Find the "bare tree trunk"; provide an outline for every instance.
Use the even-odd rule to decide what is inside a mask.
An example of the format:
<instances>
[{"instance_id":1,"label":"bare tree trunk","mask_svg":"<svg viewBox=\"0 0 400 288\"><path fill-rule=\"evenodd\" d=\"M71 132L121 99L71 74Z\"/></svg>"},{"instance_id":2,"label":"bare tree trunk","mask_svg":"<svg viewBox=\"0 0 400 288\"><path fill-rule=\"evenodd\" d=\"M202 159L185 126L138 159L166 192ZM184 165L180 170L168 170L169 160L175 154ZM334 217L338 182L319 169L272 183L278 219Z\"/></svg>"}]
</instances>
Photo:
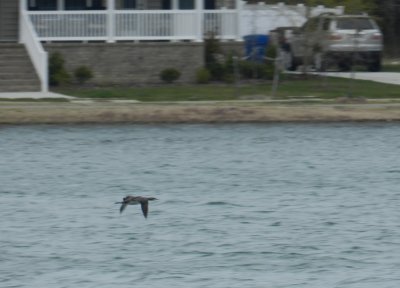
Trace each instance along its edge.
<instances>
[{"instance_id":1,"label":"bare tree trunk","mask_svg":"<svg viewBox=\"0 0 400 288\"><path fill-rule=\"evenodd\" d=\"M397 28L400 27L400 0L387 0L383 1L376 1L378 9L377 14L381 21L380 21L384 35L385 51L389 56L394 57L400 57L400 52L398 48L400 45L400 30Z\"/></svg>"}]
</instances>

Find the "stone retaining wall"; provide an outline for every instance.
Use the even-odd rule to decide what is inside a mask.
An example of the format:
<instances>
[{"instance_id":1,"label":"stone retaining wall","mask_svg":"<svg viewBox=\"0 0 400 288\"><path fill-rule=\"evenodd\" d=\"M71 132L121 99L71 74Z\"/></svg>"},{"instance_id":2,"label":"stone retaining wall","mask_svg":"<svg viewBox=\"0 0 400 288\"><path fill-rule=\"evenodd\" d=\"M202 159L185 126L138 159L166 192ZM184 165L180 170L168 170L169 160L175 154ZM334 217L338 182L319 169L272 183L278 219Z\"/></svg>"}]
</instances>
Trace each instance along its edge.
<instances>
[{"instance_id":1,"label":"stone retaining wall","mask_svg":"<svg viewBox=\"0 0 400 288\"><path fill-rule=\"evenodd\" d=\"M73 74L73 71L79 66L84 65L90 68L94 74L94 78L90 80L90 84L105 85L121 84L125 85L146 84L153 84L160 83L159 73L164 69L169 68L175 68L181 72L180 83L194 83L196 70L204 65L204 43L181 43L153 42L151 43L50 43L44 44L44 48L50 54L56 51L60 52L63 56L65 60L65 67L69 73Z\"/></svg>"}]
</instances>

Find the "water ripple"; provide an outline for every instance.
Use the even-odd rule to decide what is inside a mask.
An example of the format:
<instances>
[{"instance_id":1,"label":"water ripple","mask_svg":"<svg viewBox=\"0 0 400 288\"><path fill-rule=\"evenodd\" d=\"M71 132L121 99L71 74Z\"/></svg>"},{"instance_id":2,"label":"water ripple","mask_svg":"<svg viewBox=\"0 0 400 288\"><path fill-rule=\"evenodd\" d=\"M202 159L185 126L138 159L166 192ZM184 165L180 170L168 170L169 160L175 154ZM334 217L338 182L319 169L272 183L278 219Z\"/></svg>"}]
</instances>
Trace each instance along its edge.
<instances>
[{"instance_id":1,"label":"water ripple","mask_svg":"<svg viewBox=\"0 0 400 288\"><path fill-rule=\"evenodd\" d=\"M118 287L230 287L319 287L353 288L398 287L399 280L400 211L397 204L400 199L398 174L400 165L398 158L398 126L390 124L324 124L212 125L162 125L4 126L1 131L1 143L0 166L0 216L2 220L0 227L0 287ZM160 200L151 202L147 220L143 216L139 206L131 206L120 215L117 203L127 194L156 196Z\"/></svg>"}]
</instances>

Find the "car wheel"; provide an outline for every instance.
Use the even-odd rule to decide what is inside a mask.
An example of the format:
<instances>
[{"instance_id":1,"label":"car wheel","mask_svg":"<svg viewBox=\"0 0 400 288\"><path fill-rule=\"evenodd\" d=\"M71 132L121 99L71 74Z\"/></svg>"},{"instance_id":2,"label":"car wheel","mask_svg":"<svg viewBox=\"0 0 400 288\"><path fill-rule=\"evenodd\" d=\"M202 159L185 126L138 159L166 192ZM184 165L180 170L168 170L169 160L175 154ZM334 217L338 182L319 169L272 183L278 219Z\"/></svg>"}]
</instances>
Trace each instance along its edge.
<instances>
[{"instance_id":1,"label":"car wheel","mask_svg":"<svg viewBox=\"0 0 400 288\"><path fill-rule=\"evenodd\" d=\"M380 55L376 55L378 56L373 57L370 61L367 66L368 71L373 72L377 72L381 70L381 59Z\"/></svg>"},{"instance_id":2,"label":"car wheel","mask_svg":"<svg viewBox=\"0 0 400 288\"><path fill-rule=\"evenodd\" d=\"M296 59L293 55L294 54L290 53L290 60L289 64L290 62L288 69L290 71L296 71L298 66L299 65L297 60Z\"/></svg>"},{"instance_id":3,"label":"car wheel","mask_svg":"<svg viewBox=\"0 0 400 288\"><path fill-rule=\"evenodd\" d=\"M347 72L351 70L352 65L351 63L344 60L343 60L338 63L339 70L343 72Z\"/></svg>"}]
</instances>

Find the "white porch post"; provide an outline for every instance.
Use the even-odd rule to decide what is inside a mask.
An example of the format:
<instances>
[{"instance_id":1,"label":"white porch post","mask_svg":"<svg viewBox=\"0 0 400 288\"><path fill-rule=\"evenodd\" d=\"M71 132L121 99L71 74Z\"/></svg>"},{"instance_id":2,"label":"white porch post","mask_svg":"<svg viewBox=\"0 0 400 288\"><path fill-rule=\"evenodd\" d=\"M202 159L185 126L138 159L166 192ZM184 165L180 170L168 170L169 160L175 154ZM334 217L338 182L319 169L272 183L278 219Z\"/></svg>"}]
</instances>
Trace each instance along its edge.
<instances>
[{"instance_id":1,"label":"white porch post","mask_svg":"<svg viewBox=\"0 0 400 288\"><path fill-rule=\"evenodd\" d=\"M107 41L108 43L112 43L115 42L114 35L115 37L115 0L107 0Z\"/></svg>"},{"instance_id":2,"label":"white porch post","mask_svg":"<svg viewBox=\"0 0 400 288\"><path fill-rule=\"evenodd\" d=\"M244 4L242 0L236 0L235 6L236 12L236 41L242 41L241 34L241 26L242 12L243 4Z\"/></svg>"},{"instance_id":3,"label":"white porch post","mask_svg":"<svg viewBox=\"0 0 400 288\"><path fill-rule=\"evenodd\" d=\"M173 28L173 35L176 36L178 35L180 27L180 24L178 20L179 16L174 12L179 12L176 10L179 10L179 0L172 0L171 3L171 8L173 23L172 30ZM174 40L169 40L172 42L177 42L177 40L173 39Z\"/></svg>"},{"instance_id":4,"label":"white porch post","mask_svg":"<svg viewBox=\"0 0 400 288\"><path fill-rule=\"evenodd\" d=\"M28 7L28 1L30 0L20 0L20 11L27 11Z\"/></svg>"},{"instance_id":5,"label":"white porch post","mask_svg":"<svg viewBox=\"0 0 400 288\"><path fill-rule=\"evenodd\" d=\"M65 8L65 0L57 0L57 10L64 10Z\"/></svg>"},{"instance_id":6,"label":"white porch post","mask_svg":"<svg viewBox=\"0 0 400 288\"><path fill-rule=\"evenodd\" d=\"M23 42L23 31L21 23L22 21L22 15L24 12L25 14L28 9L28 5L27 1L30 1L28 0L20 0L19 2L20 7L19 8L19 42L21 45Z\"/></svg>"},{"instance_id":7,"label":"white porch post","mask_svg":"<svg viewBox=\"0 0 400 288\"><path fill-rule=\"evenodd\" d=\"M204 0L194 0L196 1L195 4L197 17L196 34L196 42L203 42L204 18Z\"/></svg>"}]
</instances>

